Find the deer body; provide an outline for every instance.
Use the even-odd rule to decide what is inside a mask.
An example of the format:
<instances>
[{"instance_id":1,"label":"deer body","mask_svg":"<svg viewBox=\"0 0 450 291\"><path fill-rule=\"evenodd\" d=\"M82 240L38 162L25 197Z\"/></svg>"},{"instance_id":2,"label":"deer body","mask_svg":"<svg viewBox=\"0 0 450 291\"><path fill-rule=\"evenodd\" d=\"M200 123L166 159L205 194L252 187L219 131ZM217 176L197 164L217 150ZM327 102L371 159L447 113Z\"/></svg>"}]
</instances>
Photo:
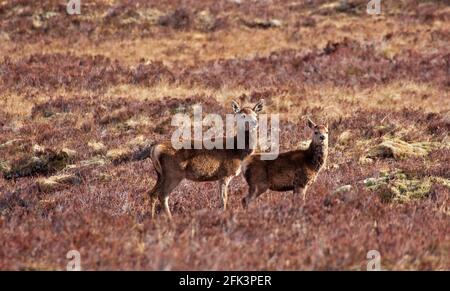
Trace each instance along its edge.
<instances>
[{"instance_id":1,"label":"deer body","mask_svg":"<svg viewBox=\"0 0 450 291\"><path fill-rule=\"evenodd\" d=\"M255 129L257 113L262 110L262 103L260 102L253 108L245 107L241 109L236 103L232 103L235 114L244 116L244 118L250 117L253 127L244 129L244 146L239 149L237 136L222 139L224 147L230 143L234 146L230 149L194 149L194 140L191 141L191 149L174 149L170 142L164 142L153 145L150 156L157 173L157 180L156 184L150 192L151 210L152 216L154 218L156 202L160 201L163 205L166 213L170 219L171 215L168 203L169 195L180 182L184 179L198 182L211 181L219 181L219 190L223 208L226 209L227 199L228 199L227 190L228 185L232 178L240 174L241 165L243 160L254 152L250 145L250 134Z\"/></svg>"},{"instance_id":2,"label":"deer body","mask_svg":"<svg viewBox=\"0 0 450 291\"><path fill-rule=\"evenodd\" d=\"M216 149L212 150L204 149L183 149L175 150L171 145L170 141L157 144L153 147L151 157L157 163L161 164L161 168L156 171L166 173L173 177L178 177L182 179L186 179L199 182L206 181L214 181L224 177L236 175L240 173L241 162L254 151L248 147L248 143L246 141L246 148L242 149L237 149L237 136L231 138L234 144L234 149ZM248 142L249 137L249 132L244 133ZM224 144L226 143L226 139L224 139Z\"/></svg>"},{"instance_id":3,"label":"deer body","mask_svg":"<svg viewBox=\"0 0 450 291\"><path fill-rule=\"evenodd\" d=\"M251 156L245 160L242 167L245 178L249 186L249 192L243 201L243 206L246 207L250 201L268 190L281 191L288 191L293 190L295 194L302 194L304 199L306 199L306 192L309 185L314 182L318 174L323 167L326 161L328 153L328 130L326 126L317 126L309 119L308 124L314 131L313 137L309 148L304 150L296 150L282 153L274 160L261 160L261 155L257 154Z\"/></svg>"}]
</instances>

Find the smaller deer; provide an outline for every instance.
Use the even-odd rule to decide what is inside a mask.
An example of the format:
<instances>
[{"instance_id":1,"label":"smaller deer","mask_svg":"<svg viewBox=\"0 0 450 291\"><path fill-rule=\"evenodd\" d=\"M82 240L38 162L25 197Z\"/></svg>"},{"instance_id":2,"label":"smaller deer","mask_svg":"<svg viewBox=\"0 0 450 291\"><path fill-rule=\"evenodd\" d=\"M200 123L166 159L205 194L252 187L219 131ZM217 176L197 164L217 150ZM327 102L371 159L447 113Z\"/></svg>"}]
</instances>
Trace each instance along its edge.
<instances>
[{"instance_id":1,"label":"smaller deer","mask_svg":"<svg viewBox=\"0 0 450 291\"><path fill-rule=\"evenodd\" d=\"M307 124L313 131L311 143L308 149L291 151L280 154L275 160L261 160L261 155L257 154L248 157L243 163L242 170L249 187L248 195L243 199L242 203L245 209L252 199L257 197L269 189L276 191L286 191L293 190L295 196L301 193L304 201L306 198L306 193L309 185L314 182L318 174L323 167L326 161L328 153L328 126L322 125L317 125L308 118Z\"/></svg>"},{"instance_id":2,"label":"smaller deer","mask_svg":"<svg viewBox=\"0 0 450 291\"><path fill-rule=\"evenodd\" d=\"M242 132L244 136L243 146L240 145L238 134L233 137L224 137L223 140L224 149L183 149L174 149L170 141L153 144L150 150L150 156L157 174L157 182L150 192L151 216L155 217L155 208L158 201L162 204L167 215L170 219L172 218L168 203L169 195L183 179L200 182L205 181L219 181L219 190L223 208L226 209L228 196L227 189L228 185L232 178L240 174L241 165L243 160L254 152L254 149L250 142L251 136L257 128L258 124L258 114L263 108L263 100L261 100L253 107L241 107L233 100L232 107L236 118L238 122L238 133ZM229 144L233 145L232 150L225 147ZM191 140L192 146L195 140Z\"/></svg>"}]
</instances>

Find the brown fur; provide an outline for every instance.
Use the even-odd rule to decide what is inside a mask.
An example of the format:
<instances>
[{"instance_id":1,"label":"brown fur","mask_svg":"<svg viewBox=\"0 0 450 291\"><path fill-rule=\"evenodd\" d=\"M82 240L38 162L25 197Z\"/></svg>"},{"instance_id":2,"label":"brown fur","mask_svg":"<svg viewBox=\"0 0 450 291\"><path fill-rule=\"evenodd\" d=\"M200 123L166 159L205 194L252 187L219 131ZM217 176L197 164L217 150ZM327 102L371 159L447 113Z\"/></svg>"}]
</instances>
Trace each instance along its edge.
<instances>
[{"instance_id":1,"label":"brown fur","mask_svg":"<svg viewBox=\"0 0 450 291\"><path fill-rule=\"evenodd\" d=\"M286 191L293 190L295 194L302 193L304 199L306 199L306 192L309 185L314 182L318 174L323 167L326 161L328 153L328 130L326 126L321 125L317 126L312 121L308 120L308 124L314 131L311 143L308 149L304 150L298 150L282 153L274 160L261 160L261 155L257 154L251 156L245 160L242 167L245 178L249 186L249 192L242 202L245 208L251 200L257 197L269 189L276 191ZM322 136L325 140L320 140Z\"/></svg>"},{"instance_id":2,"label":"brown fur","mask_svg":"<svg viewBox=\"0 0 450 291\"><path fill-rule=\"evenodd\" d=\"M151 152L151 158L158 176L156 184L149 194L151 201L151 209L152 217L154 217L156 204L158 200L163 204L166 213L170 219L171 215L168 203L168 199L170 194L179 183L184 179L200 182L207 181L219 181L220 194L223 208L226 209L227 199L227 186L233 177L239 175L242 161L254 151L249 147L250 132L247 128L245 132L245 145L243 149L238 149L236 136L231 138L234 145L233 149L213 149L209 150L204 148L200 149L194 149L194 140L191 141L191 149L181 149L177 150L173 148L170 141L163 142L153 145ZM252 120L256 120L258 112L262 110L261 100L254 108L246 107L241 108L234 102L233 107L235 114L250 116ZM223 146L226 147L227 143L226 138L223 138Z\"/></svg>"}]
</instances>

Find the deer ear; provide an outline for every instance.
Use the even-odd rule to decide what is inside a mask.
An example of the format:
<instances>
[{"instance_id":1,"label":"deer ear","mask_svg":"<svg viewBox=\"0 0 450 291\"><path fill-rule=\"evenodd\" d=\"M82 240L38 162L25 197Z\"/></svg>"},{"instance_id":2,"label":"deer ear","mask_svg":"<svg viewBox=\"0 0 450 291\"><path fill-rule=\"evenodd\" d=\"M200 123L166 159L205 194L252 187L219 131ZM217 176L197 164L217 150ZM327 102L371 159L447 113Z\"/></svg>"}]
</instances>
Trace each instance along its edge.
<instances>
[{"instance_id":1,"label":"deer ear","mask_svg":"<svg viewBox=\"0 0 450 291\"><path fill-rule=\"evenodd\" d=\"M241 109L240 108L239 104L234 100L232 102L232 108L234 113L239 113Z\"/></svg>"},{"instance_id":2,"label":"deer ear","mask_svg":"<svg viewBox=\"0 0 450 291\"><path fill-rule=\"evenodd\" d=\"M309 117L307 120L307 124L309 128L310 127L312 129L314 129L316 125Z\"/></svg>"},{"instance_id":3,"label":"deer ear","mask_svg":"<svg viewBox=\"0 0 450 291\"><path fill-rule=\"evenodd\" d=\"M258 113L262 111L264 106L264 100L262 99L253 107L253 111L256 113Z\"/></svg>"}]
</instances>

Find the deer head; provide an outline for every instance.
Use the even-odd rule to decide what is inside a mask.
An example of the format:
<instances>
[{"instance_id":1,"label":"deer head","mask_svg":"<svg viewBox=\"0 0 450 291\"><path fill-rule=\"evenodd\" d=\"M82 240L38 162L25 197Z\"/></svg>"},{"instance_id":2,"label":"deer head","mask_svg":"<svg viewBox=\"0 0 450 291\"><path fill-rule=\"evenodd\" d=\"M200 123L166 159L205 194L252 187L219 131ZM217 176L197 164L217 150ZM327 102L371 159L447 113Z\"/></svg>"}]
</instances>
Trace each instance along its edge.
<instances>
[{"instance_id":1,"label":"deer head","mask_svg":"<svg viewBox=\"0 0 450 291\"><path fill-rule=\"evenodd\" d=\"M313 130L312 139L312 143L318 145L328 145L328 125L316 125L312 120L308 118L307 122L307 126Z\"/></svg>"},{"instance_id":2,"label":"deer head","mask_svg":"<svg viewBox=\"0 0 450 291\"><path fill-rule=\"evenodd\" d=\"M252 131L258 128L258 115L263 109L263 104L264 100L261 100L256 104L252 107L241 107L237 102L233 100L232 103L233 112L234 112L238 126L238 129L243 129Z\"/></svg>"}]
</instances>

